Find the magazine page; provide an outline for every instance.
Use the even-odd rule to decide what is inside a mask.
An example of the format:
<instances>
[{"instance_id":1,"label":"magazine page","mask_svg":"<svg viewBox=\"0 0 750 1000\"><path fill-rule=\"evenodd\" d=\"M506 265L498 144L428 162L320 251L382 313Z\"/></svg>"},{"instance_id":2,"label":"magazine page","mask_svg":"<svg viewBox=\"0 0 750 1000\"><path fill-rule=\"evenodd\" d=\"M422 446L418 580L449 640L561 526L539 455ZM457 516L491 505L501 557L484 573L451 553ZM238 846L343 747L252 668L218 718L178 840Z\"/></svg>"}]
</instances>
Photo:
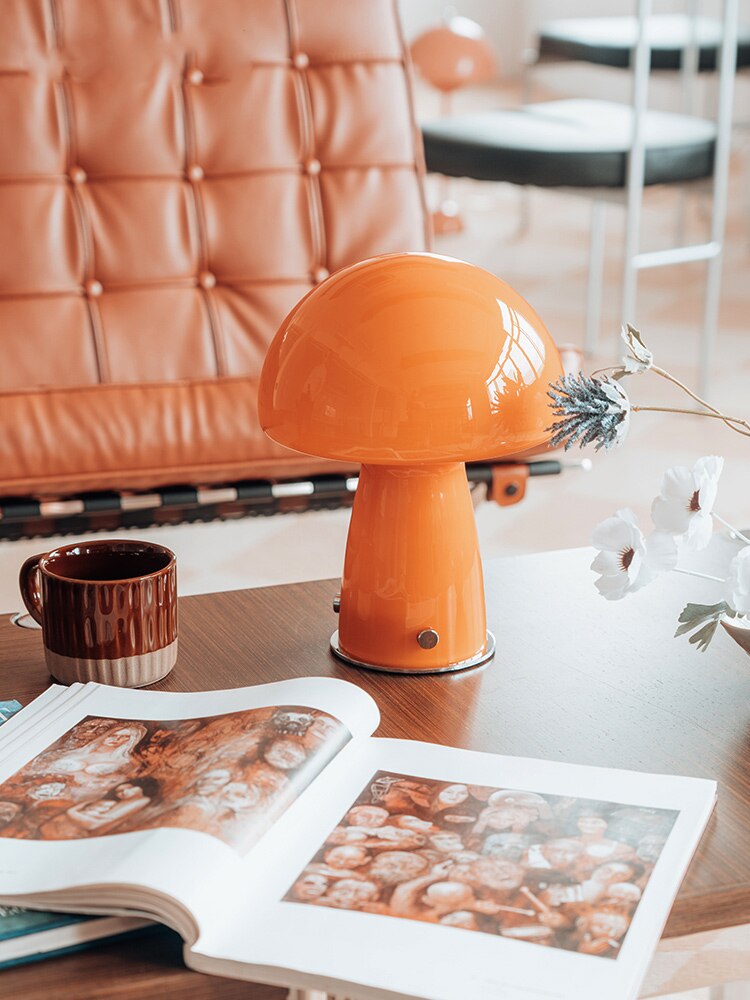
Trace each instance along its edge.
<instances>
[{"instance_id":1,"label":"magazine page","mask_svg":"<svg viewBox=\"0 0 750 1000\"><path fill-rule=\"evenodd\" d=\"M81 684L74 684L69 687L53 684L21 712L20 708L4 721L0 734L0 762L33 736L34 732L38 730L52 714L61 711L66 703L78 699L85 685Z\"/></svg>"},{"instance_id":2,"label":"magazine page","mask_svg":"<svg viewBox=\"0 0 750 1000\"><path fill-rule=\"evenodd\" d=\"M225 907L225 923L213 922L186 958L190 965L200 970L295 987L326 989L359 998L420 997L432 1000L552 1000L623 1000L635 997L681 881L715 802L715 782L490 755L413 742L372 739L349 746L326 772L312 794L300 799L247 862L236 899Z\"/></svg>"},{"instance_id":3,"label":"magazine page","mask_svg":"<svg viewBox=\"0 0 750 1000\"><path fill-rule=\"evenodd\" d=\"M81 946L87 942L149 926L149 921L119 917L93 917L28 910L17 906L0 906L0 969L62 949ZM0 701L0 727L23 707L17 700ZM49 701L55 700L66 690L59 686L46 690L44 698L40 698L31 715L37 716ZM7 802L4 807L0 807L0 824L10 808Z\"/></svg>"},{"instance_id":4,"label":"magazine page","mask_svg":"<svg viewBox=\"0 0 750 1000\"><path fill-rule=\"evenodd\" d=\"M0 743L0 902L35 906L157 914L191 941L197 932L201 902L233 869L354 736L368 736L379 722L378 710L371 698L355 686L334 679L306 678L228 691L180 694L130 690L91 684L45 696L28 715L23 711L3 729L14 725L15 740Z\"/></svg>"}]
</instances>

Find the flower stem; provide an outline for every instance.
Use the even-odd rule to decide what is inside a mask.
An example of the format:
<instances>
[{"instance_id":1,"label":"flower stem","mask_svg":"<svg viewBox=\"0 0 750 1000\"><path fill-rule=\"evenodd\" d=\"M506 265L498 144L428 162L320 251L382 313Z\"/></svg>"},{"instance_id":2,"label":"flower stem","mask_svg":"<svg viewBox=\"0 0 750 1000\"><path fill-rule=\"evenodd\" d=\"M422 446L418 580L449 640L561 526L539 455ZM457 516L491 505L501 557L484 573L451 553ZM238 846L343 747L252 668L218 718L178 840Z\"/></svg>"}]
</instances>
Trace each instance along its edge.
<instances>
[{"instance_id":1,"label":"flower stem","mask_svg":"<svg viewBox=\"0 0 750 1000\"><path fill-rule=\"evenodd\" d=\"M750 538L749 538L716 513L712 512L712 517L729 530L734 537L741 540L750 546Z\"/></svg>"},{"instance_id":2,"label":"flower stem","mask_svg":"<svg viewBox=\"0 0 750 1000\"><path fill-rule=\"evenodd\" d=\"M733 426L733 419L725 416L720 411L694 392L677 378L667 371L656 366L652 366L651 370L657 375L664 378L681 389L688 395L703 406L712 413L723 418L727 426L737 432L737 428ZM747 426L747 422L743 421L738 422Z\"/></svg>"},{"instance_id":3,"label":"flower stem","mask_svg":"<svg viewBox=\"0 0 750 1000\"><path fill-rule=\"evenodd\" d=\"M730 417L723 413L692 390L669 372L654 365L639 372L626 373L630 374L644 374L649 371L673 384L702 406L705 410L693 410L674 408L644 407L632 406L632 411L645 410L679 413L712 417L723 421L727 427L744 436L750 436L750 422L742 419ZM591 377L596 377L604 373L614 373L613 378L625 373L622 366L602 368L594 372Z\"/></svg>"},{"instance_id":4,"label":"flower stem","mask_svg":"<svg viewBox=\"0 0 750 1000\"><path fill-rule=\"evenodd\" d=\"M658 412L682 414L699 416L721 420L727 424L731 429L744 436L750 436L750 422L738 418L728 417L727 415L716 412L708 412L704 410L690 409L670 407L650 406L632 405L630 409L634 412Z\"/></svg>"},{"instance_id":5,"label":"flower stem","mask_svg":"<svg viewBox=\"0 0 750 1000\"><path fill-rule=\"evenodd\" d=\"M617 373L624 372L624 368L621 366L611 366L598 369L591 373L590 378L596 378L604 373L612 372ZM640 373L632 373L635 374L642 374Z\"/></svg>"},{"instance_id":6,"label":"flower stem","mask_svg":"<svg viewBox=\"0 0 750 1000\"><path fill-rule=\"evenodd\" d=\"M664 378L674 384L707 409L715 414L719 414L721 412L699 396L677 378L667 371L656 366L652 366L651 370L657 375Z\"/></svg>"},{"instance_id":7,"label":"flower stem","mask_svg":"<svg viewBox=\"0 0 750 1000\"><path fill-rule=\"evenodd\" d=\"M724 579L711 575L702 573L698 571L679 568L674 568L673 572L719 583L726 583Z\"/></svg>"}]
</instances>

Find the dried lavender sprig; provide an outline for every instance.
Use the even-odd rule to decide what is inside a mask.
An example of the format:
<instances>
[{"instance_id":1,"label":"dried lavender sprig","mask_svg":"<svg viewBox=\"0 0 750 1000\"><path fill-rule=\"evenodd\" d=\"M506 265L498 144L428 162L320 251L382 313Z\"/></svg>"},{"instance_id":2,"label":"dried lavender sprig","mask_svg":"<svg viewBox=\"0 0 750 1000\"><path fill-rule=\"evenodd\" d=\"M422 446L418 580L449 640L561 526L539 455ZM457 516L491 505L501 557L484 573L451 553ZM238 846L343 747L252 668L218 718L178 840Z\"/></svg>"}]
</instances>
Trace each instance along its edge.
<instances>
[{"instance_id":1,"label":"dried lavender sprig","mask_svg":"<svg viewBox=\"0 0 750 1000\"><path fill-rule=\"evenodd\" d=\"M622 441L627 431L630 415L630 402L623 388L614 380L589 377L580 373L576 376L571 374L565 375L550 385L548 395L552 402L551 411L559 419L546 429L552 434L551 445L556 447L562 444L566 451L576 443L580 448L595 442L596 450L608 450Z\"/></svg>"}]
</instances>

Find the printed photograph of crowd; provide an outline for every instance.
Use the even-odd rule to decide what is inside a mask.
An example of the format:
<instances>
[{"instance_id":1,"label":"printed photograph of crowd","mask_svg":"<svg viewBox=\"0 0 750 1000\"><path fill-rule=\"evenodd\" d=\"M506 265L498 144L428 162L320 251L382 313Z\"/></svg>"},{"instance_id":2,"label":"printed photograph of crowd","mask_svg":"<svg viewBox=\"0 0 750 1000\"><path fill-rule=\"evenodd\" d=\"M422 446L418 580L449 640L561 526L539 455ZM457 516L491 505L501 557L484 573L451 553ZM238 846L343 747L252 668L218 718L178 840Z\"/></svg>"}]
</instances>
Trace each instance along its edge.
<instances>
[{"instance_id":1,"label":"printed photograph of crowd","mask_svg":"<svg viewBox=\"0 0 750 1000\"><path fill-rule=\"evenodd\" d=\"M169 721L136 721L88 716L0 786L0 837L35 840L70 840L167 827L187 828L210 834L244 854L299 795L351 737L343 723L324 712L310 708L285 706L254 709L206 718Z\"/></svg>"},{"instance_id":2,"label":"printed photograph of crowd","mask_svg":"<svg viewBox=\"0 0 750 1000\"><path fill-rule=\"evenodd\" d=\"M286 901L423 921L608 958L616 958L678 812L674 811L419 778L379 771L287 892Z\"/></svg>"}]
</instances>

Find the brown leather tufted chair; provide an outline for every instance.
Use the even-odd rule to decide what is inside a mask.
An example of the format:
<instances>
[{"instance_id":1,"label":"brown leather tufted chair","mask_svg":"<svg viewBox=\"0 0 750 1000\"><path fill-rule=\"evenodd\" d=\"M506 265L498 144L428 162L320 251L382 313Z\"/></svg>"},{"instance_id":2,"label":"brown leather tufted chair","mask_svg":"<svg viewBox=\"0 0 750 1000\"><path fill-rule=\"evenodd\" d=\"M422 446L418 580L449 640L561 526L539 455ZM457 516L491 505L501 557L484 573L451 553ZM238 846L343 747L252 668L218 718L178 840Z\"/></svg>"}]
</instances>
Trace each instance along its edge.
<instances>
[{"instance_id":1,"label":"brown leather tufted chair","mask_svg":"<svg viewBox=\"0 0 750 1000\"><path fill-rule=\"evenodd\" d=\"M176 483L210 484L248 478L305 476L332 466L285 451L265 438L255 417L257 380L267 343L291 305L331 271L377 252L425 248L428 240L422 185L422 153L411 102L405 51L393 0L26 0L3 0L0 65L0 496L56 497L101 490L146 490Z\"/></svg>"}]
</instances>

